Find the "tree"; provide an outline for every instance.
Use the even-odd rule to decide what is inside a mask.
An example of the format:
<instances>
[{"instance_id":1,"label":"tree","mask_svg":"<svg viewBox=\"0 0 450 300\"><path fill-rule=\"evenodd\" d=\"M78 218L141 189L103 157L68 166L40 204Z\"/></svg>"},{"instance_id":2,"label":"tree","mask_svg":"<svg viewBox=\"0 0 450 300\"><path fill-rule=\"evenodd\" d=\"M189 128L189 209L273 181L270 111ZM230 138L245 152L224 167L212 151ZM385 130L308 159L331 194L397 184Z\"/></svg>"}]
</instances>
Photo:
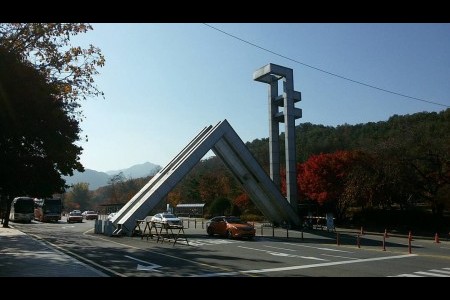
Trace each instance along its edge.
<instances>
[{"instance_id":1,"label":"tree","mask_svg":"<svg viewBox=\"0 0 450 300\"><path fill-rule=\"evenodd\" d=\"M0 23L0 47L11 53L16 53L21 61L29 63L44 76L48 83L52 83L55 88L53 92L56 98L67 103L66 112L81 120L82 114L78 110L80 106L78 100L84 100L89 97L103 95L95 84L94 77L98 72L98 68L104 66L105 59L100 49L91 45L86 49L71 45L70 38L93 29L90 24L78 23Z\"/></svg>"},{"instance_id":2,"label":"tree","mask_svg":"<svg viewBox=\"0 0 450 300\"><path fill-rule=\"evenodd\" d=\"M91 193L89 190L89 183L80 182L82 183L77 183L73 185L72 189L66 194L64 201L64 206L71 209L85 210L92 209L91 198L92 198Z\"/></svg>"},{"instance_id":3,"label":"tree","mask_svg":"<svg viewBox=\"0 0 450 300\"><path fill-rule=\"evenodd\" d=\"M101 51L92 45L85 49L71 44L70 37L93 29L89 24L77 23L64 24L46 23L0 23L0 175L0 199L7 199L7 211L4 227L8 227L8 214L13 195L24 195L28 194L40 197L48 196L55 192L62 192L65 182L60 175L73 175L73 170L84 171L83 167L79 161L82 148L73 144L80 139L79 123L83 118L78 101L91 96L104 95L95 85L94 76L99 73L97 69L103 66L105 61Z\"/></svg>"},{"instance_id":4,"label":"tree","mask_svg":"<svg viewBox=\"0 0 450 300\"><path fill-rule=\"evenodd\" d=\"M125 175L124 177L123 172L119 172L118 174L114 175L108 180L108 184L109 184L111 188L110 191L111 192L110 203L115 203L113 204L120 203L120 199L119 201L120 196L119 193L120 193L119 186L124 182L125 178Z\"/></svg>"},{"instance_id":5,"label":"tree","mask_svg":"<svg viewBox=\"0 0 450 300\"><path fill-rule=\"evenodd\" d=\"M56 192L62 192L65 186L65 182L60 175L72 175L74 170L84 171L79 159L82 148L74 144L79 138L80 129L78 121L67 114L67 104L57 99L58 86L52 83L48 83L45 77L28 63L21 62L18 56L0 48L0 186L0 192L6 197L9 204L14 196L31 195L38 197L47 197ZM8 220L7 216L3 226L8 228ZM9 211L8 204L7 215Z\"/></svg>"},{"instance_id":6,"label":"tree","mask_svg":"<svg viewBox=\"0 0 450 300\"><path fill-rule=\"evenodd\" d=\"M229 212L231 208L231 205L230 200L224 197L218 197L220 198L216 198L211 204L209 211L212 215L224 215L228 212Z\"/></svg>"},{"instance_id":7,"label":"tree","mask_svg":"<svg viewBox=\"0 0 450 300\"><path fill-rule=\"evenodd\" d=\"M328 205L333 208L337 219L342 219L346 210L349 206L348 198L343 198L342 196L345 190L345 183L352 169L355 165L362 153L349 151L338 151L334 153L315 155L311 156L307 161L298 168L299 172L297 177L298 187L302 198L306 197L317 202L321 205Z\"/></svg>"}]
</instances>

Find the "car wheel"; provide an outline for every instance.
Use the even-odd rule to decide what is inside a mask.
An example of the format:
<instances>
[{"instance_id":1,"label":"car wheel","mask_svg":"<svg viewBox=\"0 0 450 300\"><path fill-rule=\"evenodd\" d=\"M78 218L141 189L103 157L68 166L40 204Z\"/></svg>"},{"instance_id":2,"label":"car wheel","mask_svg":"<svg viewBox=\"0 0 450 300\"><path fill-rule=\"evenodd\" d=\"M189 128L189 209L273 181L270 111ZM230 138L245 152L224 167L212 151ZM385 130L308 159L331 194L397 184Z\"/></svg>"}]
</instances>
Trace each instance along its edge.
<instances>
[{"instance_id":1,"label":"car wheel","mask_svg":"<svg viewBox=\"0 0 450 300\"><path fill-rule=\"evenodd\" d=\"M232 238L232 231L231 230L227 230L227 232L226 237L230 239Z\"/></svg>"},{"instance_id":2,"label":"car wheel","mask_svg":"<svg viewBox=\"0 0 450 300\"><path fill-rule=\"evenodd\" d=\"M213 232L211 228L209 226L207 229L207 233L209 236L213 236Z\"/></svg>"}]
</instances>

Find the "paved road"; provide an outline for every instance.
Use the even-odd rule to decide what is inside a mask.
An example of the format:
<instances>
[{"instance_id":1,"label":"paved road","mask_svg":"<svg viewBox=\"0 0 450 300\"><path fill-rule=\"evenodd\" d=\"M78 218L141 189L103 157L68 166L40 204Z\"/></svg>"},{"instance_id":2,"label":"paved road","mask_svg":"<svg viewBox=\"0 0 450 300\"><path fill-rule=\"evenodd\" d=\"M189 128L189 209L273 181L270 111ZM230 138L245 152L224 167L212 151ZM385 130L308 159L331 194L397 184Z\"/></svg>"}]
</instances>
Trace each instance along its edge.
<instances>
[{"instance_id":1,"label":"paved road","mask_svg":"<svg viewBox=\"0 0 450 300\"><path fill-rule=\"evenodd\" d=\"M219 237L208 237L199 224L197 229L191 227L185 230L189 245L181 240L174 245L167 241L158 244L155 240L137 237L109 237L93 233L94 221L86 221L82 223L68 224L63 221L56 224L34 222L30 224L11 224L18 229L77 259L110 276L177 276L190 277L243 276L305 276L362 277L373 276L414 277L418 276L435 277L450 276L450 241L444 241L436 245L431 238L427 240L413 239L412 255L408 251L408 240L404 237L389 237L386 244L386 251L382 251L382 236L364 235L361 240L361 248L356 247L356 234L340 234L340 245L336 245L335 234L320 230L313 233L305 233L303 241L299 232L289 231L289 239L285 230L277 229L273 238L271 229L266 228L263 237L258 229L258 235L253 241L241 240L230 240Z\"/></svg>"}]
</instances>

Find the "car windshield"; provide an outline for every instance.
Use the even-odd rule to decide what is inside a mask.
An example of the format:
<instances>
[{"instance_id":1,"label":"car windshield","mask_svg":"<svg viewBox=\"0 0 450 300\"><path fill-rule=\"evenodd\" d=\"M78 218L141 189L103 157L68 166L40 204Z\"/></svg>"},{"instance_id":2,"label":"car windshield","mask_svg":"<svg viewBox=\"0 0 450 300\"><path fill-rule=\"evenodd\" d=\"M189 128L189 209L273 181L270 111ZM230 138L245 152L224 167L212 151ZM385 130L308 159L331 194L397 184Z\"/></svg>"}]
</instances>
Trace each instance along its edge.
<instances>
[{"instance_id":1,"label":"car windshield","mask_svg":"<svg viewBox=\"0 0 450 300\"><path fill-rule=\"evenodd\" d=\"M242 221L240 218L236 217L226 217L225 219L228 223L241 224L246 224L246 222Z\"/></svg>"},{"instance_id":2,"label":"car windshield","mask_svg":"<svg viewBox=\"0 0 450 300\"><path fill-rule=\"evenodd\" d=\"M79 212L71 212L70 215L73 216L81 216L81 213Z\"/></svg>"},{"instance_id":3,"label":"car windshield","mask_svg":"<svg viewBox=\"0 0 450 300\"><path fill-rule=\"evenodd\" d=\"M177 218L177 217L171 214L163 214L162 217L165 218Z\"/></svg>"}]
</instances>

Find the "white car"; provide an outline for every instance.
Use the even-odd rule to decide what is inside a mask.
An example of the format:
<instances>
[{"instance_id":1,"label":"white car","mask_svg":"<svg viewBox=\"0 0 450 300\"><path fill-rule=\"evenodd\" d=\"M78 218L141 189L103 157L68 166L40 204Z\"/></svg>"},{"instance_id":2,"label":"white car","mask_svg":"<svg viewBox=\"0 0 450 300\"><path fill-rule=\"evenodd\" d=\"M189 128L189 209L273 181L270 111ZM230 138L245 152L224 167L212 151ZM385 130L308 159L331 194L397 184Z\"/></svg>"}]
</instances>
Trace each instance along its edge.
<instances>
[{"instance_id":1,"label":"white car","mask_svg":"<svg viewBox=\"0 0 450 300\"><path fill-rule=\"evenodd\" d=\"M107 218L107 220L111 221L110 220L118 213L116 212L112 212L114 213L110 213Z\"/></svg>"},{"instance_id":2,"label":"white car","mask_svg":"<svg viewBox=\"0 0 450 300\"><path fill-rule=\"evenodd\" d=\"M179 218L174 215L170 213L158 213L151 217L150 221L154 224L158 224L164 227L178 227L183 226L182 222Z\"/></svg>"}]
</instances>

